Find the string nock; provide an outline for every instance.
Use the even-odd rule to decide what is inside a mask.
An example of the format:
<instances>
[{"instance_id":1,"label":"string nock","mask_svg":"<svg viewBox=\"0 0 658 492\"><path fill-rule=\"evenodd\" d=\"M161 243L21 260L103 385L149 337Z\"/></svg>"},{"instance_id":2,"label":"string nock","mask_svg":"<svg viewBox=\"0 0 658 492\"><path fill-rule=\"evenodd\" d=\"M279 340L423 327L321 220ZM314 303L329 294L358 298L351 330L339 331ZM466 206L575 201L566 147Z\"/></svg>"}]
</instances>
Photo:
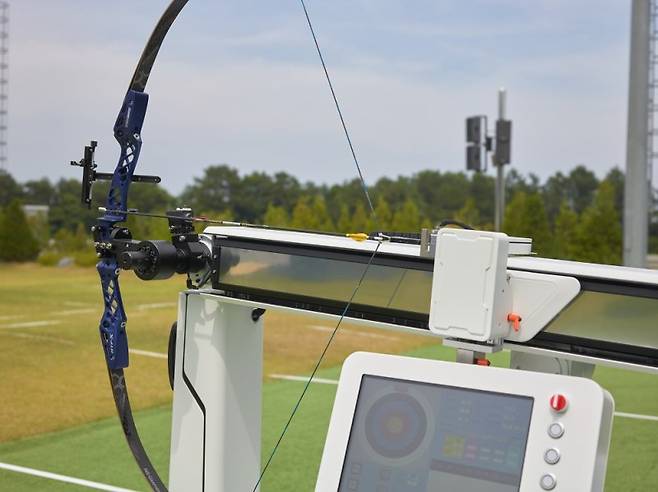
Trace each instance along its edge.
<instances>
[{"instance_id":1,"label":"string nock","mask_svg":"<svg viewBox=\"0 0 658 492\"><path fill-rule=\"evenodd\" d=\"M368 239L369 238L368 234L364 233L350 233L346 234L346 237L354 240L358 242L362 242Z\"/></svg>"},{"instance_id":2,"label":"string nock","mask_svg":"<svg viewBox=\"0 0 658 492\"><path fill-rule=\"evenodd\" d=\"M523 318L519 315L514 313L509 313L507 317L507 321L511 323L513 328L515 332L518 332L520 328L520 324Z\"/></svg>"}]
</instances>

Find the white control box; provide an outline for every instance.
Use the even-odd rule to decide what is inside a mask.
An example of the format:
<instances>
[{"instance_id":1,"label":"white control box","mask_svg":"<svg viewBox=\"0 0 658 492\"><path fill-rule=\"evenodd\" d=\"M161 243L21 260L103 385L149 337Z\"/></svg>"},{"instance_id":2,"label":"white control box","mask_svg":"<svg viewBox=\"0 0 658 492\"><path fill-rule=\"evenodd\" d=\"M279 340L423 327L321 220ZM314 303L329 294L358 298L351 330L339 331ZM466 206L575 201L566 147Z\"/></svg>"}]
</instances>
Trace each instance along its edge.
<instances>
[{"instance_id":1,"label":"white control box","mask_svg":"<svg viewBox=\"0 0 658 492\"><path fill-rule=\"evenodd\" d=\"M507 262L509 247L509 237L503 233L469 230L443 228L438 233L432 286L429 327L432 332L442 336L484 342L507 336L511 330L507 318L512 308L511 290L507 273Z\"/></svg>"},{"instance_id":2,"label":"white control box","mask_svg":"<svg viewBox=\"0 0 658 492\"><path fill-rule=\"evenodd\" d=\"M350 356L343 366L315 492L371 491L422 492L440 490L479 492L521 492L550 490L569 492L603 492L614 407L612 396L591 379L368 353L357 353Z\"/></svg>"}]
</instances>

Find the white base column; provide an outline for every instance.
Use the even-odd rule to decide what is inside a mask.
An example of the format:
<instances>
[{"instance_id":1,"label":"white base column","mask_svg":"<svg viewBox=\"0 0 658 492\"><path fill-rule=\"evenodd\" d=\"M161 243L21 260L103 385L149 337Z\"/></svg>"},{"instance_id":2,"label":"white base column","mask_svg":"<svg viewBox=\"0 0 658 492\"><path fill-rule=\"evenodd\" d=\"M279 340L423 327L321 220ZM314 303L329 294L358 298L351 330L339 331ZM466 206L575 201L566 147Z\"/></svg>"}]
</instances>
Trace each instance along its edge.
<instances>
[{"instance_id":1,"label":"white base column","mask_svg":"<svg viewBox=\"0 0 658 492\"><path fill-rule=\"evenodd\" d=\"M221 302L221 298L196 292L185 292L180 295L175 365L169 490L173 492L233 492L240 491L251 492L259 476L261 463L261 418L263 338L263 320L252 321L253 308Z\"/></svg>"}]
</instances>

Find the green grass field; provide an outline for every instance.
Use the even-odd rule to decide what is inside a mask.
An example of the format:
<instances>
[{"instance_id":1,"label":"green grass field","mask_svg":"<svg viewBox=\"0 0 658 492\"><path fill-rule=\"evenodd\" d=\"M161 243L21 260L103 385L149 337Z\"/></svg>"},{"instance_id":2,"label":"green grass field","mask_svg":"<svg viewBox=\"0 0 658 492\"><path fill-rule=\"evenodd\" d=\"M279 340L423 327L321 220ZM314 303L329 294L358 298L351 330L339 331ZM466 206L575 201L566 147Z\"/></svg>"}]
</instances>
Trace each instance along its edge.
<instances>
[{"instance_id":1,"label":"green grass field","mask_svg":"<svg viewBox=\"0 0 658 492\"><path fill-rule=\"evenodd\" d=\"M7 463L135 490L147 490L126 446L114 412L96 332L98 289L93 270L3 266L0 270L0 393L4 397L0 406L0 463ZM313 490L336 386L313 384L263 482L262 492ZM619 418L615 420L606 491L623 492L658 490L658 421ZM141 433L159 471L167 476L170 423L170 393L163 359L134 356L127 373ZM150 283L147 287L126 275L124 293L128 302L130 346L144 350L164 352L169 323L175 318L175 299L182 282ZM265 373L307 374L328 334L308 327L318 321L268 312L266 319ZM337 380L343 358L354 350L398 352L420 357L454 359L453 350L429 344L428 339L388 333L389 339L376 339L360 336L356 328L346 325L319 376ZM658 377L598 367L594 378L615 395L617 411L658 416ZM263 460L267 457L304 384L299 382L266 380L264 387ZM86 488L0 469L0 491L72 491ZM508 354L500 354L493 359L496 365L506 366ZM49 320L58 321L51 325L27 324Z\"/></svg>"}]
</instances>

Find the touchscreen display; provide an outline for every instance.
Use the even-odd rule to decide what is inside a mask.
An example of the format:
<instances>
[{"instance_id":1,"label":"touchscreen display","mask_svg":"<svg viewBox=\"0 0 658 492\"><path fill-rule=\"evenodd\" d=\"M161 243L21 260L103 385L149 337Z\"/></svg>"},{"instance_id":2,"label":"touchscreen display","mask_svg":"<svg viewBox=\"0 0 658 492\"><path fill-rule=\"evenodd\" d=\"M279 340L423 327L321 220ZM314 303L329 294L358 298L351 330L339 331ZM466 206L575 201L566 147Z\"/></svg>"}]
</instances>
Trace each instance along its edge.
<instances>
[{"instance_id":1,"label":"touchscreen display","mask_svg":"<svg viewBox=\"0 0 658 492\"><path fill-rule=\"evenodd\" d=\"M519 492L520 483L534 398L365 375L362 380L339 487L339 491L380 492L451 492L458 491L481 492Z\"/></svg>"}]
</instances>

